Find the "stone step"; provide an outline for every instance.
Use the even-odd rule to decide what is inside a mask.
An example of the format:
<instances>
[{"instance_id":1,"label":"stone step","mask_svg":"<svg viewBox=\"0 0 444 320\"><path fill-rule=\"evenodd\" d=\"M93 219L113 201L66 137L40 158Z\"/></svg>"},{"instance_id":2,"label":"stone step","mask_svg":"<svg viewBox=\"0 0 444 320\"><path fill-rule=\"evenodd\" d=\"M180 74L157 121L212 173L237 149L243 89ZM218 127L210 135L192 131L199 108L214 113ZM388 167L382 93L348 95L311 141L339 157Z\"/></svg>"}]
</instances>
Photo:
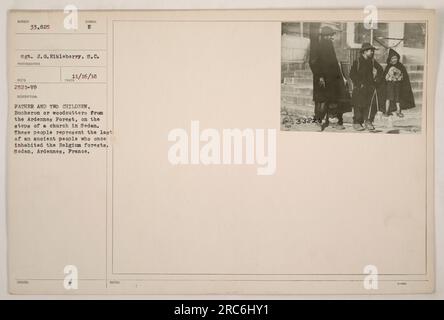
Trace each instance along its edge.
<instances>
[{"instance_id":1,"label":"stone step","mask_svg":"<svg viewBox=\"0 0 444 320\"><path fill-rule=\"evenodd\" d=\"M308 88L303 88L291 86L283 85L281 88L281 94L284 95L291 95L308 96L312 96L313 90L314 89Z\"/></svg>"},{"instance_id":2,"label":"stone step","mask_svg":"<svg viewBox=\"0 0 444 320\"><path fill-rule=\"evenodd\" d=\"M287 77L283 79L284 85L296 85L300 87L312 87L313 85L313 80L308 78L299 78Z\"/></svg>"},{"instance_id":3,"label":"stone step","mask_svg":"<svg viewBox=\"0 0 444 320\"><path fill-rule=\"evenodd\" d=\"M284 103L282 103L281 108L281 115L289 115L294 116L296 115L309 117L314 115L314 110L313 106L306 105L302 105L298 106L287 105Z\"/></svg>"},{"instance_id":4,"label":"stone step","mask_svg":"<svg viewBox=\"0 0 444 320\"><path fill-rule=\"evenodd\" d=\"M410 71L412 72L408 72L409 77L411 81L423 81L423 75L424 77L423 71Z\"/></svg>"},{"instance_id":5,"label":"stone step","mask_svg":"<svg viewBox=\"0 0 444 320\"><path fill-rule=\"evenodd\" d=\"M283 85L294 85L300 87L308 88L312 88L313 80L310 78L299 78L285 77L283 80ZM423 86L423 82L421 77L421 79L418 79L412 80L412 78L410 82L413 90L414 89L422 90Z\"/></svg>"},{"instance_id":6,"label":"stone step","mask_svg":"<svg viewBox=\"0 0 444 320\"><path fill-rule=\"evenodd\" d=\"M288 96L282 96L281 99L281 101L283 105L298 106L305 106L312 107L314 104L312 98L312 97L289 96Z\"/></svg>"},{"instance_id":7,"label":"stone step","mask_svg":"<svg viewBox=\"0 0 444 320\"><path fill-rule=\"evenodd\" d=\"M313 107L314 103L311 95L306 95L302 96L300 95L282 94L281 96L281 100L283 104L290 106L298 107L303 106ZM422 96L415 96L415 103L416 107L421 108L422 106Z\"/></svg>"},{"instance_id":8,"label":"stone step","mask_svg":"<svg viewBox=\"0 0 444 320\"><path fill-rule=\"evenodd\" d=\"M283 62L285 63L281 63L281 71L288 71L305 70L309 70L309 66L307 63L303 62Z\"/></svg>"},{"instance_id":9,"label":"stone step","mask_svg":"<svg viewBox=\"0 0 444 320\"><path fill-rule=\"evenodd\" d=\"M313 98L313 91L311 90L299 88L290 88L282 89L281 87L281 95L283 96L287 96L291 97L296 96Z\"/></svg>"},{"instance_id":10,"label":"stone step","mask_svg":"<svg viewBox=\"0 0 444 320\"><path fill-rule=\"evenodd\" d=\"M403 63L408 64L417 65L421 65L424 63L424 59L423 57L407 55L403 55Z\"/></svg>"},{"instance_id":11,"label":"stone step","mask_svg":"<svg viewBox=\"0 0 444 320\"><path fill-rule=\"evenodd\" d=\"M418 90L422 90L423 88L423 81L411 81L411 85L413 90L418 89Z\"/></svg>"},{"instance_id":12,"label":"stone step","mask_svg":"<svg viewBox=\"0 0 444 320\"><path fill-rule=\"evenodd\" d=\"M310 105L302 105L296 106L288 105L283 102L281 106L281 116L287 116L285 115L300 117L314 117L314 106ZM403 111L405 117L401 119L395 117L395 119L400 121L404 120L408 120L410 118L415 118L420 117L421 111L421 106L417 106L414 108ZM349 112L343 113L343 118L345 123L353 123L353 111ZM376 116L375 121L376 122L383 120Z\"/></svg>"},{"instance_id":13,"label":"stone step","mask_svg":"<svg viewBox=\"0 0 444 320\"><path fill-rule=\"evenodd\" d=\"M299 71L284 71L280 74L285 78L285 77L304 78L312 78L313 76L311 70L301 70Z\"/></svg>"},{"instance_id":14,"label":"stone step","mask_svg":"<svg viewBox=\"0 0 444 320\"><path fill-rule=\"evenodd\" d=\"M293 72L295 71L289 71L285 72L282 72L281 77L284 81L284 83L295 83L293 79L297 79L303 82L312 84L313 80L313 76L311 72L312 71ZM424 73L423 71L408 71L409 77L411 82L418 81L423 81Z\"/></svg>"},{"instance_id":15,"label":"stone step","mask_svg":"<svg viewBox=\"0 0 444 320\"><path fill-rule=\"evenodd\" d=\"M282 79L287 78L295 78L312 79L313 77L311 71L303 71L299 73L299 72L290 71L286 71L281 73L281 77Z\"/></svg>"},{"instance_id":16,"label":"stone step","mask_svg":"<svg viewBox=\"0 0 444 320\"><path fill-rule=\"evenodd\" d=\"M409 71L424 71L424 65L416 64L405 64L405 66L408 72Z\"/></svg>"},{"instance_id":17,"label":"stone step","mask_svg":"<svg viewBox=\"0 0 444 320\"><path fill-rule=\"evenodd\" d=\"M424 71L424 65L420 64L413 64L405 63L403 64L408 72L413 71ZM384 62L385 63L380 63L381 67L382 66L384 70L387 64Z\"/></svg>"},{"instance_id":18,"label":"stone step","mask_svg":"<svg viewBox=\"0 0 444 320\"><path fill-rule=\"evenodd\" d=\"M303 63L299 62L285 62L281 64L281 72L287 71L290 72L307 72L311 73L311 70L309 64L304 62ZM424 65L422 64L411 64L407 63L403 65L406 67L407 71L424 71ZM386 65L386 63L380 63L380 64L384 69Z\"/></svg>"},{"instance_id":19,"label":"stone step","mask_svg":"<svg viewBox=\"0 0 444 320\"><path fill-rule=\"evenodd\" d=\"M413 91L413 94L415 102L418 101L418 102L422 102L423 96L423 92L421 91Z\"/></svg>"},{"instance_id":20,"label":"stone step","mask_svg":"<svg viewBox=\"0 0 444 320\"><path fill-rule=\"evenodd\" d=\"M313 103L313 98L312 94L300 94L292 92L282 92L280 97L287 99L288 101L292 101L295 103L309 103L311 106ZM422 105L423 97L423 96L422 92L414 92L414 95L415 105Z\"/></svg>"},{"instance_id":21,"label":"stone step","mask_svg":"<svg viewBox=\"0 0 444 320\"><path fill-rule=\"evenodd\" d=\"M281 91L286 92L293 92L303 94L308 94L312 93L313 89L311 85L309 85L302 83L283 83L285 84L281 84ZM422 94L423 90L423 83L421 82L412 82L412 90L414 94Z\"/></svg>"}]
</instances>

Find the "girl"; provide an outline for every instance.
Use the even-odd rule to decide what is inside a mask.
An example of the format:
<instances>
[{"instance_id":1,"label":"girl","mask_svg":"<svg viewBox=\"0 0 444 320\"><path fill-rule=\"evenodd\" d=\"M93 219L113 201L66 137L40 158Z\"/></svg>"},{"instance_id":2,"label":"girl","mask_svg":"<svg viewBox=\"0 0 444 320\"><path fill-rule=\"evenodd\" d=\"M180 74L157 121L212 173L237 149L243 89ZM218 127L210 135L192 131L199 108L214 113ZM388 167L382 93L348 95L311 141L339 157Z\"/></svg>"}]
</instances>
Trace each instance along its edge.
<instances>
[{"instance_id":1,"label":"girl","mask_svg":"<svg viewBox=\"0 0 444 320\"><path fill-rule=\"evenodd\" d=\"M396 110L396 115L399 117L403 117L402 109L406 109L415 107L414 99L408 74L404 65L400 61L400 55L394 50L390 48L387 60L387 64L384 71L384 79L386 86L386 102L384 115L389 116L392 111Z\"/></svg>"}]
</instances>

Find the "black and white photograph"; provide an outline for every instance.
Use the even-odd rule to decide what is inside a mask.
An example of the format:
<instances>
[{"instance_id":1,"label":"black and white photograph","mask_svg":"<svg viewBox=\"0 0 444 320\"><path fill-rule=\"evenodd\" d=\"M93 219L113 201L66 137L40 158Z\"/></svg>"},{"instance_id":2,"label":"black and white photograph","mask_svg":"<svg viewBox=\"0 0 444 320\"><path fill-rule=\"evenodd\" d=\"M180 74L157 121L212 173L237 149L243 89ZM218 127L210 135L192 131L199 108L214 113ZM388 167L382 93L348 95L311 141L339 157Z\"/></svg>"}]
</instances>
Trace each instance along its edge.
<instances>
[{"instance_id":1,"label":"black and white photograph","mask_svg":"<svg viewBox=\"0 0 444 320\"><path fill-rule=\"evenodd\" d=\"M240 3L184 4L128 4L88 0L39 6L30 0L6 0L0 3L5 28L0 38L3 73L0 112L0 181L0 300L99 300L136 299L159 301L160 319L245 317L281 318L300 309L291 300L417 300L444 299L444 180L443 160L444 74L444 2L411 0L395 4L395 0L363 1L263 2ZM146 314L158 314L152 304L143 307Z\"/></svg>"},{"instance_id":2,"label":"black and white photograph","mask_svg":"<svg viewBox=\"0 0 444 320\"><path fill-rule=\"evenodd\" d=\"M426 23L400 22L381 22L371 25L360 22L282 22L281 49L281 131L354 132L390 133L395 134L421 132L424 83L426 40Z\"/></svg>"}]
</instances>

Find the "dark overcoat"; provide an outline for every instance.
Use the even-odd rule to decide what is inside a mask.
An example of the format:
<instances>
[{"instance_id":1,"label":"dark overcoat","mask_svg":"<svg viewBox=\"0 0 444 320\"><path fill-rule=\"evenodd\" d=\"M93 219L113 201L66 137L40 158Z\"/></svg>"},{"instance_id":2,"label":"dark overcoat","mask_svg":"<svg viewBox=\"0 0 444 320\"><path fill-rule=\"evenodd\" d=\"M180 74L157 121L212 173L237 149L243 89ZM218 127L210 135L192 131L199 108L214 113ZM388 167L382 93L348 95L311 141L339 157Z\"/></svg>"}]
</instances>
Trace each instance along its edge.
<instances>
[{"instance_id":1,"label":"dark overcoat","mask_svg":"<svg viewBox=\"0 0 444 320\"><path fill-rule=\"evenodd\" d=\"M310 49L310 55L309 64L313 74L313 100L316 102L321 102L336 103L344 113L351 111L350 102L350 95L339 63L337 59L332 41L327 39L322 39L317 42L312 42ZM322 76L325 81L325 87L321 86L319 81Z\"/></svg>"},{"instance_id":2,"label":"dark overcoat","mask_svg":"<svg viewBox=\"0 0 444 320\"><path fill-rule=\"evenodd\" d=\"M355 107L362 107L370 105L375 89L377 94L373 99L377 98L378 109L382 112L385 102L382 95L383 69L381 65L374 59L365 59L361 54L353 63L350 72L350 77L353 83L352 100L352 105ZM376 77L373 76L373 68L376 68Z\"/></svg>"}]
</instances>

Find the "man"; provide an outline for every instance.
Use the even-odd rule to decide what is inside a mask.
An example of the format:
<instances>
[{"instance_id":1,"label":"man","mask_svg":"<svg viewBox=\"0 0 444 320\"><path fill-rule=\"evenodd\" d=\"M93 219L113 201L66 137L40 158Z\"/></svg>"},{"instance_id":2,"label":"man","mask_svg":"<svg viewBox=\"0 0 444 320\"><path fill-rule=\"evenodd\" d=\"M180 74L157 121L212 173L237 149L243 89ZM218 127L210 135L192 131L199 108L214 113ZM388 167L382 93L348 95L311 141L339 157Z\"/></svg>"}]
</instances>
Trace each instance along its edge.
<instances>
[{"instance_id":1,"label":"man","mask_svg":"<svg viewBox=\"0 0 444 320\"><path fill-rule=\"evenodd\" d=\"M309 65L313 73L313 99L315 103L315 122L320 125L322 132L329 124L329 114L337 117L339 121L335 124L335 128L341 130L346 129L343 125L343 113L351 110L349 104L350 99L348 90L346 87L346 81L344 77L334 49L333 43L335 32L331 27L326 26L321 29L319 42L311 42Z\"/></svg>"},{"instance_id":2,"label":"man","mask_svg":"<svg viewBox=\"0 0 444 320\"><path fill-rule=\"evenodd\" d=\"M380 107L381 101L378 90L383 80L383 70L381 66L374 58L374 53L376 48L369 43L363 43L361 48L359 57L354 62L350 71L350 77L353 83L352 102L354 111L353 128L357 131L361 131L366 129L370 131L374 131L373 121L376 113Z\"/></svg>"}]
</instances>

